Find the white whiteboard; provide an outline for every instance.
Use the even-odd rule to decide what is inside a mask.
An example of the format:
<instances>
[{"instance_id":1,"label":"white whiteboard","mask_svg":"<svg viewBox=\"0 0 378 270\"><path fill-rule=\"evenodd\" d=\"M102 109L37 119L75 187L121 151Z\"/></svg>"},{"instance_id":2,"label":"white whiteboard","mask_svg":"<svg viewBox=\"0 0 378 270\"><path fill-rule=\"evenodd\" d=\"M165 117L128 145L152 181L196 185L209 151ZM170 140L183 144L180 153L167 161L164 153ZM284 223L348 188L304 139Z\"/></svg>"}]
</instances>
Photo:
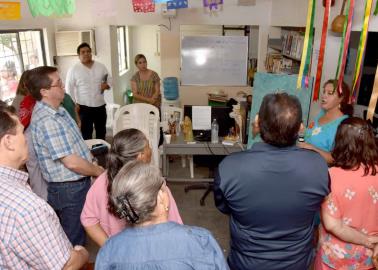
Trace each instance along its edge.
<instances>
[{"instance_id":1,"label":"white whiteboard","mask_svg":"<svg viewBox=\"0 0 378 270\"><path fill-rule=\"evenodd\" d=\"M248 37L242 36L184 36L181 43L181 85L206 85L229 86L247 86Z\"/></svg>"}]
</instances>

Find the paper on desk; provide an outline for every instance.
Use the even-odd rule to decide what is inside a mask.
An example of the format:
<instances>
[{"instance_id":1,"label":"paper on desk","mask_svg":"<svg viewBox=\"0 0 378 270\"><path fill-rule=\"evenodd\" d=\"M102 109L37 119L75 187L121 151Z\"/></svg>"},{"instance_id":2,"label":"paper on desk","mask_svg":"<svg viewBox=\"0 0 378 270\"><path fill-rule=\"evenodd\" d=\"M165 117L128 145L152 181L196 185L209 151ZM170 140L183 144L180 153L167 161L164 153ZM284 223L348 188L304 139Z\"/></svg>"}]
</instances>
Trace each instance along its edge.
<instances>
[{"instance_id":1,"label":"paper on desk","mask_svg":"<svg viewBox=\"0 0 378 270\"><path fill-rule=\"evenodd\" d=\"M211 106L192 106L192 122L193 130L210 130L211 128Z\"/></svg>"}]
</instances>

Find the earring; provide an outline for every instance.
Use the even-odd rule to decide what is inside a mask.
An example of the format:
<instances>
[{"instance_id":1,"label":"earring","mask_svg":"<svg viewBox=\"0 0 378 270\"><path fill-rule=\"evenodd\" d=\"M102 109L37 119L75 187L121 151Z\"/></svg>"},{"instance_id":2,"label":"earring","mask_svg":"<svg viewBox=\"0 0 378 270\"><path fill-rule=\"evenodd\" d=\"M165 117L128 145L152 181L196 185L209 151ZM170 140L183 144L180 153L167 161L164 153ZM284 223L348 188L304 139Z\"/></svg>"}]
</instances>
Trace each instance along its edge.
<instances>
[{"instance_id":1,"label":"earring","mask_svg":"<svg viewBox=\"0 0 378 270\"><path fill-rule=\"evenodd\" d=\"M169 211L169 207L167 206L165 206L165 211L168 212Z\"/></svg>"}]
</instances>

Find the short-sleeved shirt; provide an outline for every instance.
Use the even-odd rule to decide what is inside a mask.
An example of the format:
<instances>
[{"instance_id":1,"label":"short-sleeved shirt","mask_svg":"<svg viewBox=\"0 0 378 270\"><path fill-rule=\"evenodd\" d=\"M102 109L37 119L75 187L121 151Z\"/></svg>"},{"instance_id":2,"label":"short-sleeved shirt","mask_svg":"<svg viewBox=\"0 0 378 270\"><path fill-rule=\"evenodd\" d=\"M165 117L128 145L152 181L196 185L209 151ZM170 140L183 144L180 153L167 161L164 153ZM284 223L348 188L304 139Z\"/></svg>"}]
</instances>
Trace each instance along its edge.
<instances>
[{"instance_id":1,"label":"short-sleeved shirt","mask_svg":"<svg viewBox=\"0 0 378 270\"><path fill-rule=\"evenodd\" d=\"M148 80L141 80L139 72L136 72L130 80L135 82L137 86L137 93L145 97L150 98L155 94L155 84L160 82L160 78L156 72L152 71L150 72L152 72ZM144 103L144 101L138 100L135 96L133 102L136 103L140 102ZM151 104L155 106L157 105L153 104ZM156 106L159 107L161 106Z\"/></svg>"},{"instance_id":2,"label":"short-sleeved shirt","mask_svg":"<svg viewBox=\"0 0 378 270\"><path fill-rule=\"evenodd\" d=\"M214 195L217 208L223 212L230 214L230 220L231 248L228 260L231 269L305 270L312 263L313 246L313 236L315 215L319 210L324 198L329 192L328 168L324 159L316 152L294 146L278 147L262 142L253 145L249 150L227 156L219 166L219 171L214 180Z\"/></svg>"},{"instance_id":3,"label":"short-sleeved shirt","mask_svg":"<svg viewBox=\"0 0 378 270\"><path fill-rule=\"evenodd\" d=\"M108 82L110 81L110 76L104 64L94 61L92 66L90 68L86 66L80 62L76 64L68 71L66 79L65 87L67 92L76 103L82 105L90 107L99 107L105 104L104 94L101 90L101 83L105 81Z\"/></svg>"},{"instance_id":4,"label":"short-sleeved shirt","mask_svg":"<svg viewBox=\"0 0 378 270\"><path fill-rule=\"evenodd\" d=\"M167 222L154 225L130 228L110 238L100 250L96 260L95 270L113 269L136 270L158 270L162 269L169 270L193 270L191 269L202 270L213 269L224 270L229 269L225 260L222 252L218 244L211 234L206 230L198 227L181 225L173 222Z\"/></svg>"},{"instance_id":5,"label":"short-sleeved shirt","mask_svg":"<svg viewBox=\"0 0 378 270\"><path fill-rule=\"evenodd\" d=\"M344 115L328 123L321 125L319 123L319 119L326 113L322 110L317 116L309 125L305 132L305 136L304 138L307 143L311 144L320 149L324 151L329 152L333 149L336 132L339 125L344 119L348 118L348 116Z\"/></svg>"},{"instance_id":6,"label":"short-sleeved shirt","mask_svg":"<svg viewBox=\"0 0 378 270\"><path fill-rule=\"evenodd\" d=\"M125 221L118 218L111 214L108 210L108 195L107 188L108 182L107 177L107 173L106 171L99 176L91 187L87 194L86 199L81 215L81 222L84 227L92 226L98 224L102 227L108 236L112 236L118 233L124 229L127 225ZM182 220L179 213L176 203L169 189L167 189L169 194L169 207L168 220L176 222L182 225Z\"/></svg>"},{"instance_id":7,"label":"short-sleeved shirt","mask_svg":"<svg viewBox=\"0 0 378 270\"><path fill-rule=\"evenodd\" d=\"M28 174L24 172L6 167L0 167L0 184L1 188L0 197L0 268L3 269L41 270L48 269L62 269L66 262L69 260L72 247L61 226L59 220L54 211L48 204L32 192L27 183Z\"/></svg>"},{"instance_id":8,"label":"short-sleeved shirt","mask_svg":"<svg viewBox=\"0 0 378 270\"><path fill-rule=\"evenodd\" d=\"M62 102L62 106L66 109L70 116L76 121L79 119L76 119L76 111L75 104L71 97L71 96L66 93L65 92L64 98Z\"/></svg>"},{"instance_id":9,"label":"short-sleeved shirt","mask_svg":"<svg viewBox=\"0 0 378 270\"><path fill-rule=\"evenodd\" d=\"M378 175L373 176L371 175L363 176L364 172L363 168L353 171L334 167L329 170L331 181L331 192L322 206L322 211L325 211L334 218L342 220L344 224L354 228L366 234L373 234L378 233ZM321 259L323 263L332 269L373 269L372 260L372 251L362 246L345 242L326 232L322 226L320 233L320 246L318 255Z\"/></svg>"},{"instance_id":10,"label":"short-sleeved shirt","mask_svg":"<svg viewBox=\"0 0 378 270\"><path fill-rule=\"evenodd\" d=\"M85 176L67 169L60 159L69 155L74 154L89 161L91 160L91 155L89 150L82 137L77 125L64 108L60 107L56 110L44 102L38 101L34 109L32 117L31 126L33 146L44 178L49 182L56 182L75 181Z\"/></svg>"}]
</instances>

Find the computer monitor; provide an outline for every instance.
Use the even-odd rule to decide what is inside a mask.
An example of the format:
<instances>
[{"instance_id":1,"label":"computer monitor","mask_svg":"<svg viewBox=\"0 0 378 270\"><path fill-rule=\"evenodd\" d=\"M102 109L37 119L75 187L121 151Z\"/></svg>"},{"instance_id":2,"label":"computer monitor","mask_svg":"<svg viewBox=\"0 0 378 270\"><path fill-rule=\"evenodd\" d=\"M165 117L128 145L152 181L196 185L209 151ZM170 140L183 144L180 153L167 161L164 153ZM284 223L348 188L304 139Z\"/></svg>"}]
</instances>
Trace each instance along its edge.
<instances>
[{"instance_id":1,"label":"computer monitor","mask_svg":"<svg viewBox=\"0 0 378 270\"><path fill-rule=\"evenodd\" d=\"M229 114L233 109L226 106L215 106L211 108L211 117L210 121L216 119L219 126L219 131L218 136L223 137L228 136L230 128L235 126L235 122L234 119L230 118ZM204 130L203 129L199 130L193 129L193 135L196 140L201 140L210 141L211 137L211 128ZM195 105L184 105L184 116L188 116L192 120L192 107ZM211 127L211 122L209 126Z\"/></svg>"}]
</instances>

